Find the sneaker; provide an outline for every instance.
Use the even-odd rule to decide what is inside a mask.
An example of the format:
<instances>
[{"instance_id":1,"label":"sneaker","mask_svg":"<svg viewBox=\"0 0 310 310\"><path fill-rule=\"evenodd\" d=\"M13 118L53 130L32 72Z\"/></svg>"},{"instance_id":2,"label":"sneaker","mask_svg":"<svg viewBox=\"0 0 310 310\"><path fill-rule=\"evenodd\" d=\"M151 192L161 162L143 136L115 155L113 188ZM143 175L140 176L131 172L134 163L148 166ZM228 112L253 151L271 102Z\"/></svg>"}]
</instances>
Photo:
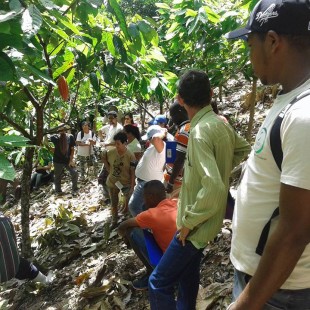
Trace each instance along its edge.
<instances>
[{"instance_id":1,"label":"sneaker","mask_svg":"<svg viewBox=\"0 0 310 310\"><path fill-rule=\"evenodd\" d=\"M147 274L145 275L140 278L133 281L132 282L132 286L137 290L147 290L148 288L148 284L149 274Z\"/></svg>"}]
</instances>

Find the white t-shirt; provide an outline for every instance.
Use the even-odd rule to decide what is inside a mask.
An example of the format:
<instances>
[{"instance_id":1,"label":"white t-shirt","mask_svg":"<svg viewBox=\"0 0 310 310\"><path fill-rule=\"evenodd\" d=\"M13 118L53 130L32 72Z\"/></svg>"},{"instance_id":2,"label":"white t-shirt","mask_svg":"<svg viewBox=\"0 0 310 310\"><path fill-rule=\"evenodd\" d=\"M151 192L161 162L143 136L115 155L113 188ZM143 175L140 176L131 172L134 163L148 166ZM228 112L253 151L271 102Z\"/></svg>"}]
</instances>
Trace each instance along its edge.
<instances>
[{"instance_id":1,"label":"white t-shirt","mask_svg":"<svg viewBox=\"0 0 310 310\"><path fill-rule=\"evenodd\" d=\"M141 146L138 140L136 138L128 144L127 147L132 153L137 153L142 151L141 148Z\"/></svg>"},{"instance_id":2,"label":"white t-shirt","mask_svg":"<svg viewBox=\"0 0 310 310\"><path fill-rule=\"evenodd\" d=\"M278 168L271 153L270 142L270 131L275 119L285 106L295 97L310 87L310 79L308 81L296 89L286 94L279 95L276 99L257 135L254 147L247 162L247 166L237 193L236 205L233 220L233 237L230 257L233 264L237 270L253 275L256 270L261 257L255 253L259 238L265 225L269 220L273 212L279 205L279 198L280 182L289 185L310 190L310 95L295 103L285 115L282 123L280 132L283 152L282 173ZM292 273L283 285L281 289L301 289L310 287L310 243L306 248ZM269 237L272 233L278 222L277 216L272 222Z\"/></svg>"},{"instance_id":3,"label":"white t-shirt","mask_svg":"<svg viewBox=\"0 0 310 310\"><path fill-rule=\"evenodd\" d=\"M114 142L113 138L114 136L114 135L123 130L123 126L121 124L117 123L118 124L114 127L113 125L110 125L105 138L104 143L109 144Z\"/></svg>"},{"instance_id":4,"label":"white t-shirt","mask_svg":"<svg viewBox=\"0 0 310 310\"><path fill-rule=\"evenodd\" d=\"M164 174L163 170L165 163L165 151L166 145L164 142L164 147L161 153L158 153L154 145L150 145L144 153L137 166L135 172L136 177L145 181L157 180L162 181L163 179L163 174Z\"/></svg>"},{"instance_id":5,"label":"white t-shirt","mask_svg":"<svg viewBox=\"0 0 310 310\"><path fill-rule=\"evenodd\" d=\"M88 145L86 146L78 146L77 149L77 155L82 156L89 156L89 155L94 153L93 146ZM76 141L85 143L86 142L90 139L93 141L96 141L96 137L95 133L94 136L92 132L90 129L88 134L84 133L84 135L82 139L81 136L81 131L78 133Z\"/></svg>"}]
</instances>

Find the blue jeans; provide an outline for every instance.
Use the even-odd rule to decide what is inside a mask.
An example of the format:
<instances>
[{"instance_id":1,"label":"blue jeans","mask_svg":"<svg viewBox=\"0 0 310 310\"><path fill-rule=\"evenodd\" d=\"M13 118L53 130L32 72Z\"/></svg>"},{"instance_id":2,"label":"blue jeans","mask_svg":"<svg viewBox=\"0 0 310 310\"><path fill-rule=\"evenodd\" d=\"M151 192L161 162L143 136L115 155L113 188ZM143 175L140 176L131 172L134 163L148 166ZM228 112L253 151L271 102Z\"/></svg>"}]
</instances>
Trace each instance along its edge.
<instances>
[{"instance_id":1,"label":"blue jeans","mask_svg":"<svg viewBox=\"0 0 310 310\"><path fill-rule=\"evenodd\" d=\"M265 305L263 310L310 310L310 287L309 289L293 290L279 289ZM247 276L246 274L235 269L234 280L233 296L233 300L236 300L246 286L247 282L245 279Z\"/></svg>"},{"instance_id":2,"label":"blue jeans","mask_svg":"<svg viewBox=\"0 0 310 310\"><path fill-rule=\"evenodd\" d=\"M200 263L202 256L202 250L196 249L190 241L187 241L184 247L175 235L168 248L161 259L159 263L149 278L149 296L151 309L164 310L171 310L175 309L182 310L194 310L196 305L196 300L199 288L200 268ZM177 301L175 300L174 293L176 284L178 289Z\"/></svg>"},{"instance_id":3,"label":"blue jeans","mask_svg":"<svg viewBox=\"0 0 310 310\"><path fill-rule=\"evenodd\" d=\"M143 197L145 181L138 179L136 179L136 184L134 188L134 190L130 198L128 207L129 211L133 217L134 217L143 211L144 211L144 201Z\"/></svg>"}]
</instances>

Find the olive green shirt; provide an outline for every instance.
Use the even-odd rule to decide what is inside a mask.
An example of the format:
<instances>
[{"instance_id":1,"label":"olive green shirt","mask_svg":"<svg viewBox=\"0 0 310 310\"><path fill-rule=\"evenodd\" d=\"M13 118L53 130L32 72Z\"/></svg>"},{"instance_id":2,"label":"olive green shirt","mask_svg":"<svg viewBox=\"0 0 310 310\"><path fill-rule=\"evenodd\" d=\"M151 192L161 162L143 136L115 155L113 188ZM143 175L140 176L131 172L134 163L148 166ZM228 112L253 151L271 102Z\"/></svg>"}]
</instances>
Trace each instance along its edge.
<instances>
[{"instance_id":1,"label":"olive green shirt","mask_svg":"<svg viewBox=\"0 0 310 310\"><path fill-rule=\"evenodd\" d=\"M251 148L247 141L236 134L232 127L226 123L213 112L211 106L208 105L196 113L191 121L191 128L186 157L184 174L178 206L177 223L177 228L180 229L183 225L191 230L191 231L186 239L191 241L196 248L202 248L206 246L209 241L213 240L221 228L226 208L229 185L229 179L232 169L241 162L249 152Z\"/></svg>"}]
</instances>

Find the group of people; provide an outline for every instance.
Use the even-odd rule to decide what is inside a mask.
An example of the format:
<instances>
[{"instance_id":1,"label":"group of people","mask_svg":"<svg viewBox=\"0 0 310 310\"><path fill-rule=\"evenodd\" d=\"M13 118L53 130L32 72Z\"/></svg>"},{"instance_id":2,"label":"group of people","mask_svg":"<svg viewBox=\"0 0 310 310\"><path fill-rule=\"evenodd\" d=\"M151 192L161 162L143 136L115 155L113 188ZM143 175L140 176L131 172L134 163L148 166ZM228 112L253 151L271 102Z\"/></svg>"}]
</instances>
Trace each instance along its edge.
<instances>
[{"instance_id":1,"label":"group of people","mask_svg":"<svg viewBox=\"0 0 310 310\"><path fill-rule=\"evenodd\" d=\"M236 197L235 211L232 224L233 234L230 257L235 268L233 302L227 309L234 310L269 310L273 309L310 310L310 186L308 157L310 145L310 1L284 0L260 0L254 8L246 26L227 34L228 39L246 39L254 72L264 85L281 84L282 88L259 131L253 148L246 163ZM117 225L118 201L119 191L123 193L126 203L123 211L129 210L132 217L119 224L118 231L126 243L130 244L146 267L146 274L132 283L138 289L148 288L151 309L195 309L198 290L202 252L209 241L213 240L221 228L227 202L230 174L233 168L246 158L251 149L247 141L238 135L229 124L213 111L211 105L212 92L208 74L198 70L189 70L181 76L178 86L177 101L170 108L171 119L179 127L175 137L177 142L176 157L173 164L166 161L167 135L165 128L155 121L149 126L145 137L150 143L143 153L139 144L140 134L132 122L120 128L117 122L117 113L112 111L108 113L109 127L103 127L98 135L105 136L104 144L107 149L103 159L108 173L106 181L107 195L111 200L112 224ZM54 165L55 190L60 191L60 176L64 167L71 173L73 191L77 190L77 177L73 162L74 139L67 135L64 137L60 127L60 134L51 140L55 144ZM91 132L84 133L84 137L78 137L77 145L88 150L77 155L81 156L92 156L90 149L94 140ZM166 196L175 190L179 191L178 198ZM160 258L154 261L155 251ZM17 262L14 271L18 270Z\"/></svg>"}]
</instances>

